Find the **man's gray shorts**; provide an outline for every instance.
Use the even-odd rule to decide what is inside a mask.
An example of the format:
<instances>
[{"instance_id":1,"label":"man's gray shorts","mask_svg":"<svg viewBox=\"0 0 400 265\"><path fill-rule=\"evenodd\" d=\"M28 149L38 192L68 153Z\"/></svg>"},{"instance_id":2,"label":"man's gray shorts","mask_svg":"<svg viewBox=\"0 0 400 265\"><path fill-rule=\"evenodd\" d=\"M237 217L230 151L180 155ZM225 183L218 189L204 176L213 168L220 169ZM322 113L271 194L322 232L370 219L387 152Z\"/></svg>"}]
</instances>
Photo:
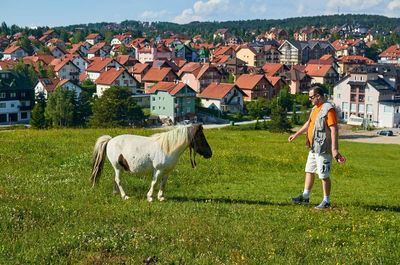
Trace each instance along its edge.
<instances>
[{"instance_id":1,"label":"man's gray shorts","mask_svg":"<svg viewBox=\"0 0 400 265\"><path fill-rule=\"evenodd\" d=\"M328 178L330 174L332 163L332 155L330 154L320 154L310 151L308 157L305 169L305 172L310 173L314 173L318 174L319 178L322 179Z\"/></svg>"}]
</instances>

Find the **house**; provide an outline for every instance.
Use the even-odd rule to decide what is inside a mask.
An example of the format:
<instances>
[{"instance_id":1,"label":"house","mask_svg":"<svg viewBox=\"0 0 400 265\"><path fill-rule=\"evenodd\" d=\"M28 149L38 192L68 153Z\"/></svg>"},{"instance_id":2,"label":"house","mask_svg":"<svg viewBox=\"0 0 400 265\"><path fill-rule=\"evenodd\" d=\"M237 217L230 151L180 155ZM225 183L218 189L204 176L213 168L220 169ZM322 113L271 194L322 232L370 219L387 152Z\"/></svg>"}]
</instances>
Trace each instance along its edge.
<instances>
[{"instance_id":1,"label":"house","mask_svg":"<svg viewBox=\"0 0 400 265\"><path fill-rule=\"evenodd\" d=\"M337 71L329 64L308 64L305 69L305 71L312 79L311 84L319 83L322 84L330 84L332 85L336 83L339 79L339 75Z\"/></svg>"},{"instance_id":2,"label":"house","mask_svg":"<svg viewBox=\"0 0 400 265\"><path fill-rule=\"evenodd\" d=\"M121 48L122 45L125 45L123 44L117 44L113 45L110 51L110 56L115 57L113 56L122 55L128 55L135 58L136 49L130 46L129 45ZM122 54L120 50L121 49L123 49L125 54Z\"/></svg>"},{"instance_id":3,"label":"house","mask_svg":"<svg viewBox=\"0 0 400 265\"><path fill-rule=\"evenodd\" d=\"M215 49L210 58L210 60L212 60L217 57L222 56L222 55L229 56L229 58L234 58L236 57L236 53L235 49L231 46L221 46L216 49Z\"/></svg>"},{"instance_id":4,"label":"house","mask_svg":"<svg viewBox=\"0 0 400 265\"><path fill-rule=\"evenodd\" d=\"M343 121L351 122L351 117L357 117L363 119L364 123L380 127L394 127L400 125L400 116L399 112L400 106L400 77L400 68L392 65L385 64L377 65L365 65L357 67L350 71L348 75L337 83L334 87L333 101L336 107L338 114L338 118Z\"/></svg>"},{"instance_id":5,"label":"house","mask_svg":"<svg viewBox=\"0 0 400 265\"><path fill-rule=\"evenodd\" d=\"M273 94L272 88L273 88L272 84L267 80L263 74L242 74L234 84L239 88L245 93L244 100L249 101L255 100L259 98L271 99Z\"/></svg>"},{"instance_id":6,"label":"house","mask_svg":"<svg viewBox=\"0 0 400 265\"><path fill-rule=\"evenodd\" d=\"M272 87L272 93L271 97L273 98L274 97L278 94L280 90L284 89L285 85L286 87L286 83L284 80L281 76L269 76L265 75L265 76L270 83L271 83Z\"/></svg>"},{"instance_id":7,"label":"house","mask_svg":"<svg viewBox=\"0 0 400 265\"><path fill-rule=\"evenodd\" d=\"M89 50L87 54L88 59L90 59L94 57L105 57L109 56L111 48L108 44L104 42L100 42L92 46Z\"/></svg>"},{"instance_id":8,"label":"house","mask_svg":"<svg viewBox=\"0 0 400 265\"><path fill-rule=\"evenodd\" d=\"M243 74L248 73L248 68L245 61L244 63L244 61L237 58L234 58L227 61L222 64L223 68L229 73L232 73L234 78L234 82L236 81L239 76Z\"/></svg>"},{"instance_id":9,"label":"house","mask_svg":"<svg viewBox=\"0 0 400 265\"><path fill-rule=\"evenodd\" d=\"M39 78L34 88L35 94L35 96L38 96L41 92L46 100L55 89L60 87L62 89L66 91L75 91L76 98L77 97L79 97L82 91L82 89L80 86L68 79L64 79L60 80L59 78L47 79L49 78Z\"/></svg>"},{"instance_id":10,"label":"house","mask_svg":"<svg viewBox=\"0 0 400 265\"><path fill-rule=\"evenodd\" d=\"M53 30L49 30L45 32L44 32L42 37L38 40L43 43L44 43L53 38L59 38L59 35Z\"/></svg>"},{"instance_id":11,"label":"house","mask_svg":"<svg viewBox=\"0 0 400 265\"><path fill-rule=\"evenodd\" d=\"M61 47L55 46L50 46L49 48L52 55L54 57L58 59L65 55L66 54L68 53L63 49Z\"/></svg>"},{"instance_id":12,"label":"house","mask_svg":"<svg viewBox=\"0 0 400 265\"><path fill-rule=\"evenodd\" d=\"M31 104L34 96L32 92L32 87L29 85L27 80L24 75L21 74L12 70L0 70L0 124L23 123L28 123L30 119Z\"/></svg>"},{"instance_id":13,"label":"house","mask_svg":"<svg viewBox=\"0 0 400 265\"><path fill-rule=\"evenodd\" d=\"M360 39L352 39L350 40L346 39L344 40L340 39L333 42L332 45L335 49L336 50L335 57L338 58L342 56L347 56L354 55L365 56L366 52L366 45L364 41Z\"/></svg>"},{"instance_id":14,"label":"house","mask_svg":"<svg viewBox=\"0 0 400 265\"><path fill-rule=\"evenodd\" d=\"M201 105L206 108L209 108L221 111L221 112L225 111L231 113L236 113L243 110L244 105L243 100L246 95L237 85L233 84L219 83L212 83L204 89L198 96L201 100Z\"/></svg>"},{"instance_id":15,"label":"house","mask_svg":"<svg viewBox=\"0 0 400 265\"><path fill-rule=\"evenodd\" d=\"M113 39L111 41L111 45L114 46L114 45L118 45L122 44L127 45L132 41L133 41L133 38L131 36L123 35L115 35Z\"/></svg>"},{"instance_id":16,"label":"house","mask_svg":"<svg viewBox=\"0 0 400 265\"><path fill-rule=\"evenodd\" d=\"M292 68L292 69L286 72L281 75L285 82L289 85L289 89L291 94L304 93L308 93L311 87L311 82L312 78L306 73Z\"/></svg>"},{"instance_id":17,"label":"house","mask_svg":"<svg viewBox=\"0 0 400 265\"><path fill-rule=\"evenodd\" d=\"M236 53L236 57L241 60L246 62L247 66L257 67L261 68L266 62L266 56L263 51L258 51L253 47L246 45L244 45L239 48Z\"/></svg>"},{"instance_id":18,"label":"house","mask_svg":"<svg viewBox=\"0 0 400 265\"><path fill-rule=\"evenodd\" d=\"M96 84L96 92L97 96L101 97L105 90L113 86L117 86L126 87L130 88L133 94L136 94L136 89L138 86L138 81L130 74L128 72L125 68L108 68L102 72L100 76L98 77L94 83Z\"/></svg>"},{"instance_id":19,"label":"house","mask_svg":"<svg viewBox=\"0 0 400 265\"><path fill-rule=\"evenodd\" d=\"M87 55L89 51L92 46L90 43L82 41L76 44L72 44L72 48L67 50L69 52L67 53L73 54L78 53L83 56L87 56Z\"/></svg>"},{"instance_id":20,"label":"house","mask_svg":"<svg viewBox=\"0 0 400 265\"><path fill-rule=\"evenodd\" d=\"M388 63L398 65L400 65L400 44L396 44L398 45L393 45L391 46L380 54L379 53L379 58L380 58L378 62L381 63Z\"/></svg>"},{"instance_id":21,"label":"house","mask_svg":"<svg viewBox=\"0 0 400 265\"><path fill-rule=\"evenodd\" d=\"M26 51L19 46L11 46L9 47L3 51L3 60L18 60L29 55Z\"/></svg>"},{"instance_id":22,"label":"house","mask_svg":"<svg viewBox=\"0 0 400 265\"><path fill-rule=\"evenodd\" d=\"M270 29L270 31L266 32L265 37L266 39L283 40L287 39L288 37L288 33L283 29L273 27L273 28Z\"/></svg>"},{"instance_id":23,"label":"house","mask_svg":"<svg viewBox=\"0 0 400 265\"><path fill-rule=\"evenodd\" d=\"M182 82L187 84L194 90L198 93L201 93L209 84L214 83L221 83L222 75L218 69L216 65L214 65L207 63L199 63L191 62L184 65L178 73L178 75Z\"/></svg>"},{"instance_id":24,"label":"house","mask_svg":"<svg viewBox=\"0 0 400 265\"><path fill-rule=\"evenodd\" d=\"M374 61L365 57L357 55L354 55L350 56L343 56L337 59L338 67L339 65L339 74L344 75L351 69L362 65L370 64L374 64Z\"/></svg>"},{"instance_id":25,"label":"house","mask_svg":"<svg viewBox=\"0 0 400 265\"><path fill-rule=\"evenodd\" d=\"M148 46L143 48L137 47L135 47L136 51L136 59L140 61L141 63L152 62L155 60L169 60L175 57L175 49L166 47L164 45L158 46L154 43L151 47Z\"/></svg>"},{"instance_id":26,"label":"house","mask_svg":"<svg viewBox=\"0 0 400 265\"><path fill-rule=\"evenodd\" d=\"M125 67L130 67L135 65L135 64L139 62L133 57L129 55L119 55L115 57L115 60L119 63Z\"/></svg>"},{"instance_id":27,"label":"house","mask_svg":"<svg viewBox=\"0 0 400 265\"><path fill-rule=\"evenodd\" d=\"M280 63L280 58L282 54L281 53L278 49L279 48L271 45L264 45L263 47L264 49L263 53L264 53L266 57L265 59L266 63Z\"/></svg>"},{"instance_id":28,"label":"house","mask_svg":"<svg viewBox=\"0 0 400 265\"><path fill-rule=\"evenodd\" d=\"M151 67L151 65L147 63L141 64L143 63L136 63L129 71L138 81L138 82L142 83L142 80L144 76Z\"/></svg>"},{"instance_id":29,"label":"house","mask_svg":"<svg viewBox=\"0 0 400 265\"><path fill-rule=\"evenodd\" d=\"M222 39L220 40L224 41L231 37L232 35L228 29L219 29L213 34L213 38L214 40L217 39Z\"/></svg>"},{"instance_id":30,"label":"house","mask_svg":"<svg viewBox=\"0 0 400 265\"><path fill-rule=\"evenodd\" d=\"M50 65L54 66L54 70L59 78L62 79L68 79L74 81L79 81L80 69L80 68L73 63L72 59L68 58L64 60L56 59L52 61Z\"/></svg>"},{"instance_id":31,"label":"house","mask_svg":"<svg viewBox=\"0 0 400 265\"><path fill-rule=\"evenodd\" d=\"M320 35L321 33L318 29L313 26L311 27L307 26L295 32L294 35L294 39L298 41L307 41L313 39L314 39Z\"/></svg>"},{"instance_id":32,"label":"house","mask_svg":"<svg viewBox=\"0 0 400 265\"><path fill-rule=\"evenodd\" d=\"M190 46L183 44L179 45L175 45L175 57L183 58L184 59L190 62L198 62L199 60L199 55L197 51L193 48Z\"/></svg>"},{"instance_id":33,"label":"house","mask_svg":"<svg viewBox=\"0 0 400 265\"><path fill-rule=\"evenodd\" d=\"M63 40L56 38L52 38L54 39L51 39L46 42L46 46L57 46L63 48L65 48L65 42Z\"/></svg>"},{"instance_id":34,"label":"house","mask_svg":"<svg viewBox=\"0 0 400 265\"><path fill-rule=\"evenodd\" d=\"M148 92L151 94L150 99L150 113L153 115L158 115L162 119L169 119L174 123L185 120L193 120L196 116L195 108L195 104L196 92L187 85L181 82L157 82Z\"/></svg>"},{"instance_id":35,"label":"house","mask_svg":"<svg viewBox=\"0 0 400 265\"><path fill-rule=\"evenodd\" d=\"M167 82L174 82L179 79L178 78L178 77L172 69L168 67L163 68L153 67L151 67L143 77L141 81L145 83L145 93L148 94L152 86L158 82L164 81Z\"/></svg>"},{"instance_id":36,"label":"house","mask_svg":"<svg viewBox=\"0 0 400 265\"><path fill-rule=\"evenodd\" d=\"M262 68L266 76L279 76L283 73L290 70L285 64L279 63L266 63Z\"/></svg>"},{"instance_id":37,"label":"house","mask_svg":"<svg viewBox=\"0 0 400 265\"><path fill-rule=\"evenodd\" d=\"M161 68L168 67L172 69L175 73L179 72L180 68L180 67L175 64L172 60L156 60L151 63L152 67L156 67Z\"/></svg>"},{"instance_id":38,"label":"house","mask_svg":"<svg viewBox=\"0 0 400 265\"><path fill-rule=\"evenodd\" d=\"M67 54L60 58L61 61L68 60L72 61L73 64L79 68L79 74L83 73L87 68L90 63L91 62L84 57L79 54Z\"/></svg>"},{"instance_id":39,"label":"house","mask_svg":"<svg viewBox=\"0 0 400 265\"><path fill-rule=\"evenodd\" d=\"M91 34L90 34L85 38L86 42L87 42L92 45L94 45L100 42L104 42L104 38L98 33L93 33Z\"/></svg>"},{"instance_id":40,"label":"house","mask_svg":"<svg viewBox=\"0 0 400 265\"><path fill-rule=\"evenodd\" d=\"M118 71L120 69L118 68L123 68L123 66L115 60L112 58L95 57L91 58L91 62L92 61L88 66L86 70L87 78L88 78L94 82L101 74L101 73L109 68L117 68Z\"/></svg>"},{"instance_id":41,"label":"house","mask_svg":"<svg viewBox=\"0 0 400 265\"><path fill-rule=\"evenodd\" d=\"M329 41L317 41L313 40L307 41L293 41L285 40L278 49L281 53L280 62L287 65L294 65L303 64L307 63L310 59L318 59L325 54L329 54L334 55L335 53L335 48L331 45Z\"/></svg>"}]
</instances>

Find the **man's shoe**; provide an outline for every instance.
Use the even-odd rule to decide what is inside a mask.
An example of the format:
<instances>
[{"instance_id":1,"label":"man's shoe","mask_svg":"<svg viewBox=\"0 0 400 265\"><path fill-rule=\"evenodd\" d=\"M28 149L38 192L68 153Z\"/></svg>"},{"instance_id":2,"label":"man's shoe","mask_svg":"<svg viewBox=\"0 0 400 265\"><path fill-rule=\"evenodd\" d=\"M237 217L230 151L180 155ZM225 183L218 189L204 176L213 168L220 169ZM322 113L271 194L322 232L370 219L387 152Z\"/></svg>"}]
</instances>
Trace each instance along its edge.
<instances>
[{"instance_id":1,"label":"man's shoe","mask_svg":"<svg viewBox=\"0 0 400 265\"><path fill-rule=\"evenodd\" d=\"M319 205L314 208L317 209L327 209L331 207L329 206L331 206L329 202L326 202L324 199Z\"/></svg>"},{"instance_id":2,"label":"man's shoe","mask_svg":"<svg viewBox=\"0 0 400 265\"><path fill-rule=\"evenodd\" d=\"M307 205L309 204L309 199L307 199L302 195L299 196L294 198L290 198L290 201L294 202L292 203Z\"/></svg>"}]
</instances>

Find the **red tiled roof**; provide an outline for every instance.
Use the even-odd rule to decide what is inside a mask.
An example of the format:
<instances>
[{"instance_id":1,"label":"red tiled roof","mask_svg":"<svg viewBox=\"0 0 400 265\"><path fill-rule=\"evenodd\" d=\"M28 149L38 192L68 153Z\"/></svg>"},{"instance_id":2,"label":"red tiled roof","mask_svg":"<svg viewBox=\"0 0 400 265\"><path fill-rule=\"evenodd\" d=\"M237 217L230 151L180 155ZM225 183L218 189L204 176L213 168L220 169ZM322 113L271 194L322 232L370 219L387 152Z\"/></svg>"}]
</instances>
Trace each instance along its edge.
<instances>
[{"instance_id":1,"label":"red tiled roof","mask_svg":"<svg viewBox=\"0 0 400 265\"><path fill-rule=\"evenodd\" d=\"M361 41L360 39L346 40L342 40L340 39L333 42L332 45L336 50L339 50L346 49L357 44L357 43Z\"/></svg>"},{"instance_id":2,"label":"red tiled roof","mask_svg":"<svg viewBox=\"0 0 400 265\"><path fill-rule=\"evenodd\" d=\"M216 57L211 61L212 63L221 64L225 63L230 59L230 55L220 55Z\"/></svg>"},{"instance_id":3,"label":"red tiled roof","mask_svg":"<svg viewBox=\"0 0 400 265\"><path fill-rule=\"evenodd\" d=\"M400 46L398 45L393 45L391 46L380 54L378 55L381 57L400 57Z\"/></svg>"},{"instance_id":4,"label":"red tiled roof","mask_svg":"<svg viewBox=\"0 0 400 265\"><path fill-rule=\"evenodd\" d=\"M125 65L126 63L130 61L135 62L137 62L137 60L129 55L117 55L119 56L115 57L115 60L121 64L121 65Z\"/></svg>"},{"instance_id":5,"label":"red tiled roof","mask_svg":"<svg viewBox=\"0 0 400 265\"><path fill-rule=\"evenodd\" d=\"M53 92L58 85L60 81L58 78L48 79L50 78L44 78L37 80L43 85L47 92Z\"/></svg>"},{"instance_id":6,"label":"red tiled roof","mask_svg":"<svg viewBox=\"0 0 400 265\"><path fill-rule=\"evenodd\" d=\"M209 98L220 99L224 98L227 94L232 89L236 86L237 87L235 84L230 84L222 83L218 84L216 83L212 83L206 87L198 96L198 97L203 98Z\"/></svg>"},{"instance_id":7,"label":"red tiled roof","mask_svg":"<svg viewBox=\"0 0 400 265\"><path fill-rule=\"evenodd\" d=\"M91 33L93 34L89 34L86 38L87 40L90 39L94 39L98 36L100 35L97 33Z\"/></svg>"},{"instance_id":8,"label":"red tiled roof","mask_svg":"<svg viewBox=\"0 0 400 265\"><path fill-rule=\"evenodd\" d=\"M329 71L332 67L331 65L310 64L309 64L306 68L305 70L308 75L313 76L324 77Z\"/></svg>"},{"instance_id":9,"label":"red tiled roof","mask_svg":"<svg viewBox=\"0 0 400 265\"><path fill-rule=\"evenodd\" d=\"M49 30L45 32L44 31L43 35L48 35L54 32L54 30Z\"/></svg>"},{"instance_id":10,"label":"red tiled roof","mask_svg":"<svg viewBox=\"0 0 400 265\"><path fill-rule=\"evenodd\" d=\"M79 81L81 82L86 79L88 78L88 74L86 72L82 72L84 73L81 73L79 77Z\"/></svg>"},{"instance_id":11,"label":"red tiled roof","mask_svg":"<svg viewBox=\"0 0 400 265\"><path fill-rule=\"evenodd\" d=\"M307 65L294 65L293 68L301 72L305 72L306 66Z\"/></svg>"},{"instance_id":12,"label":"red tiled roof","mask_svg":"<svg viewBox=\"0 0 400 265\"><path fill-rule=\"evenodd\" d=\"M213 55L215 56L222 55L229 51L229 50L233 48L229 46L221 46L219 47L215 50Z\"/></svg>"},{"instance_id":13,"label":"red tiled roof","mask_svg":"<svg viewBox=\"0 0 400 265\"><path fill-rule=\"evenodd\" d=\"M168 67L163 68L153 67L148 70L148 71L143 77L142 81L163 81L166 76L171 72L173 73L172 69Z\"/></svg>"},{"instance_id":14,"label":"red tiled roof","mask_svg":"<svg viewBox=\"0 0 400 265\"><path fill-rule=\"evenodd\" d=\"M263 69L266 75L271 76L275 75L280 69L284 67L284 65L280 63L266 63L263 67Z\"/></svg>"},{"instance_id":15,"label":"red tiled roof","mask_svg":"<svg viewBox=\"0 0 400 265\"><path fill-rule=\"evenodd\" d=\"M10 69L17 63L18 63L18 60L9 60L1 61L0 59L0 66L2 70L7 69L7 66L9 70Z\"/></svg>"},{"instance_id":16,"label":"red tiled roof","mask_svg":"<svg viewBox=\"0 0 400 265\"><path fill-rule=\"evenodd\" d=\"M96 52L105 46L107 46L107 43L103 42L99 43L98 43L94 45L89 49L88 54L92 54Z\"/></svg>"},{"instance_id":17,"label":"red tiled roof","mask_svg":"<svg viewBox=\"0 0 400 265\"><path fill-rule=\"evenodd\" d=\"M174 82L166 82L162 81L155 84L149 91L149 93L154 93L158 90L167 91L170 95L174 95L179 92L182 88L186 86L187 85L181 82L176 83Z\"/></svg>"},{"instance_id":18,"label":"red tiled roof","mask_svg":"<svg viewBox=\"0 0 400 265\"><path fill-rule=\"evenodd\" d=\"M95 57L94 57L92 58L92 63L89 65L88 66L86 70L88 73L88 71L93 72L99 72L103 70L103 69L115 59L111 58Z\"/></svg>"},{"instance_id":19,"label":"red tiled roof","mask_svg":"<svg viewBox=\"0 0 400 265\"><path fill-rule=\"evenodd\" d=\"M282 80L284 82L282 79L282 77L278 76L265 76L270 83L274 86L276 85L279 80Z\"/></svg>"},{"instance_id":20,"label":"red tiled roof","mask_svg":"<svg viewBox=\"0 0 400 265\"><path fill-rule=\"evenodd\" d=\"M182 58L176 57L172 59L175 64L180 68L182 68L187 62L187 60Z\"/></svg>"},{"instance_id":21,"label":"red tiled roof","mask_svg":"<svg viewBox=\"0 0 400 265\"><path fill-rule=\"evenodd\" d=\"M10 54L14 52L19 49L23 49L19 47L21 46L11 46L7 48L3 51L3 54Z\"/></svg>"},{"instance_id":22,"label":"red tiled roof","mask_svg":"<svg viewBox=\"0 0 400 265\"><path fill-rule=\"evenodd\" d=\"M149 64L147 63L136 63L133 67L131 71L134 74L140 74L149 67Z\"/></svg>"},{"instance_id":23,"label":"red tiled roof","mask_svg":"<svg viewBox=\"0 0 400 265\"><path fill-rule=\"evenodd\" d=\"M111 68L106 71L103 71L101 75L98 77L94 83L97 84L103 84L110 85L125 71L127 71L123 68L121 68L118 70L115 68Z\"/></svg>"},{"instance_id":24,"label":"red tiled roof","mask_svg":"<svg viewBox=\"0 0 400 265\"><path fill-rule=\"evenodd\" d=\"M210 68L215 66L208 63L202 63L190 62L186 64L185 64L178 73L178 76L180 76L185 72L191 73L198 79Z\"/></svg>"},{"instance_id":25,"label":"red tiled roof","mask_svg":"<svg viewBox=\"0 0 400 265\"><path fill-rule=\"evenodd\" d=\"M339 58L338 57L338 61L342 62L343 63L348 63L356 61L363 62L367 64L374 64L374 61L368 58L361 56L357 55L354 55L350 56L343 56Z\"/></svg>"},{"instance_id":26,"label":"red tiled roof","mask_svg":"<svg viewBox=\"0 0 400 265\"><path fill-rule=\"evenodd\" d=\"M252 74L242 74L237 80L235 83L239 88L244 89L252 89L259 83L262 78L264 78L264 75L260 74L256 75Z\"/></svg>"},{"instance_id":27,"label":"red tiled roof","mask_svg":"<svg viewBox=\"0 0 400 265\"><path fill-rule=\"evenodd\" d=\"M334 57L330 54L326 54L321 56L320 60L328 60L333 59L334 61Z\"/></svg>"}]
</instances>

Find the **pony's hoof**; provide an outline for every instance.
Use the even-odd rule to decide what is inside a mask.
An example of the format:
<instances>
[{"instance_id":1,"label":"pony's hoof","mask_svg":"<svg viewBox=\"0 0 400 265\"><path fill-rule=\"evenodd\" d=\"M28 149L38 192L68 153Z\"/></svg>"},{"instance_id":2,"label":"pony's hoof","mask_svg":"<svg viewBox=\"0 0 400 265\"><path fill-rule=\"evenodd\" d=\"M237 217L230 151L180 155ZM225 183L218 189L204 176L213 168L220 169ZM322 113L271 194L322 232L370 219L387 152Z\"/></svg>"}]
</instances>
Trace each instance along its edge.
<instances>
[{"instance_id":1,"label":"pony's hoof","mask_svg":"<svg viewBox=\"0 0 400 265\"><path fill-rule=\"evenodd\" d=\"M157 199L161 202L162 202L166 201L166 198L164 197L160 197Z\"/></svg>"},{"instance_id":2,"label":"pony's hoof","mask_svg":"<svg viewBox=\"0 0 400 265\"><path fill-rule=\"evenodd\" d=\"M130 197L126 195L125 196L124 194L123 199L128 200Z\"/></svg>"},{"instance_id":3,"label":"pony's hoof","mask_svg":"<svg viewBox=\"0 0 400 265\"><path fill-rule=\"evenodd\" d=\"M152 197L147 197L148 202L153 202L154 200L154 198Z\"/></svg>"}]
</instances>

